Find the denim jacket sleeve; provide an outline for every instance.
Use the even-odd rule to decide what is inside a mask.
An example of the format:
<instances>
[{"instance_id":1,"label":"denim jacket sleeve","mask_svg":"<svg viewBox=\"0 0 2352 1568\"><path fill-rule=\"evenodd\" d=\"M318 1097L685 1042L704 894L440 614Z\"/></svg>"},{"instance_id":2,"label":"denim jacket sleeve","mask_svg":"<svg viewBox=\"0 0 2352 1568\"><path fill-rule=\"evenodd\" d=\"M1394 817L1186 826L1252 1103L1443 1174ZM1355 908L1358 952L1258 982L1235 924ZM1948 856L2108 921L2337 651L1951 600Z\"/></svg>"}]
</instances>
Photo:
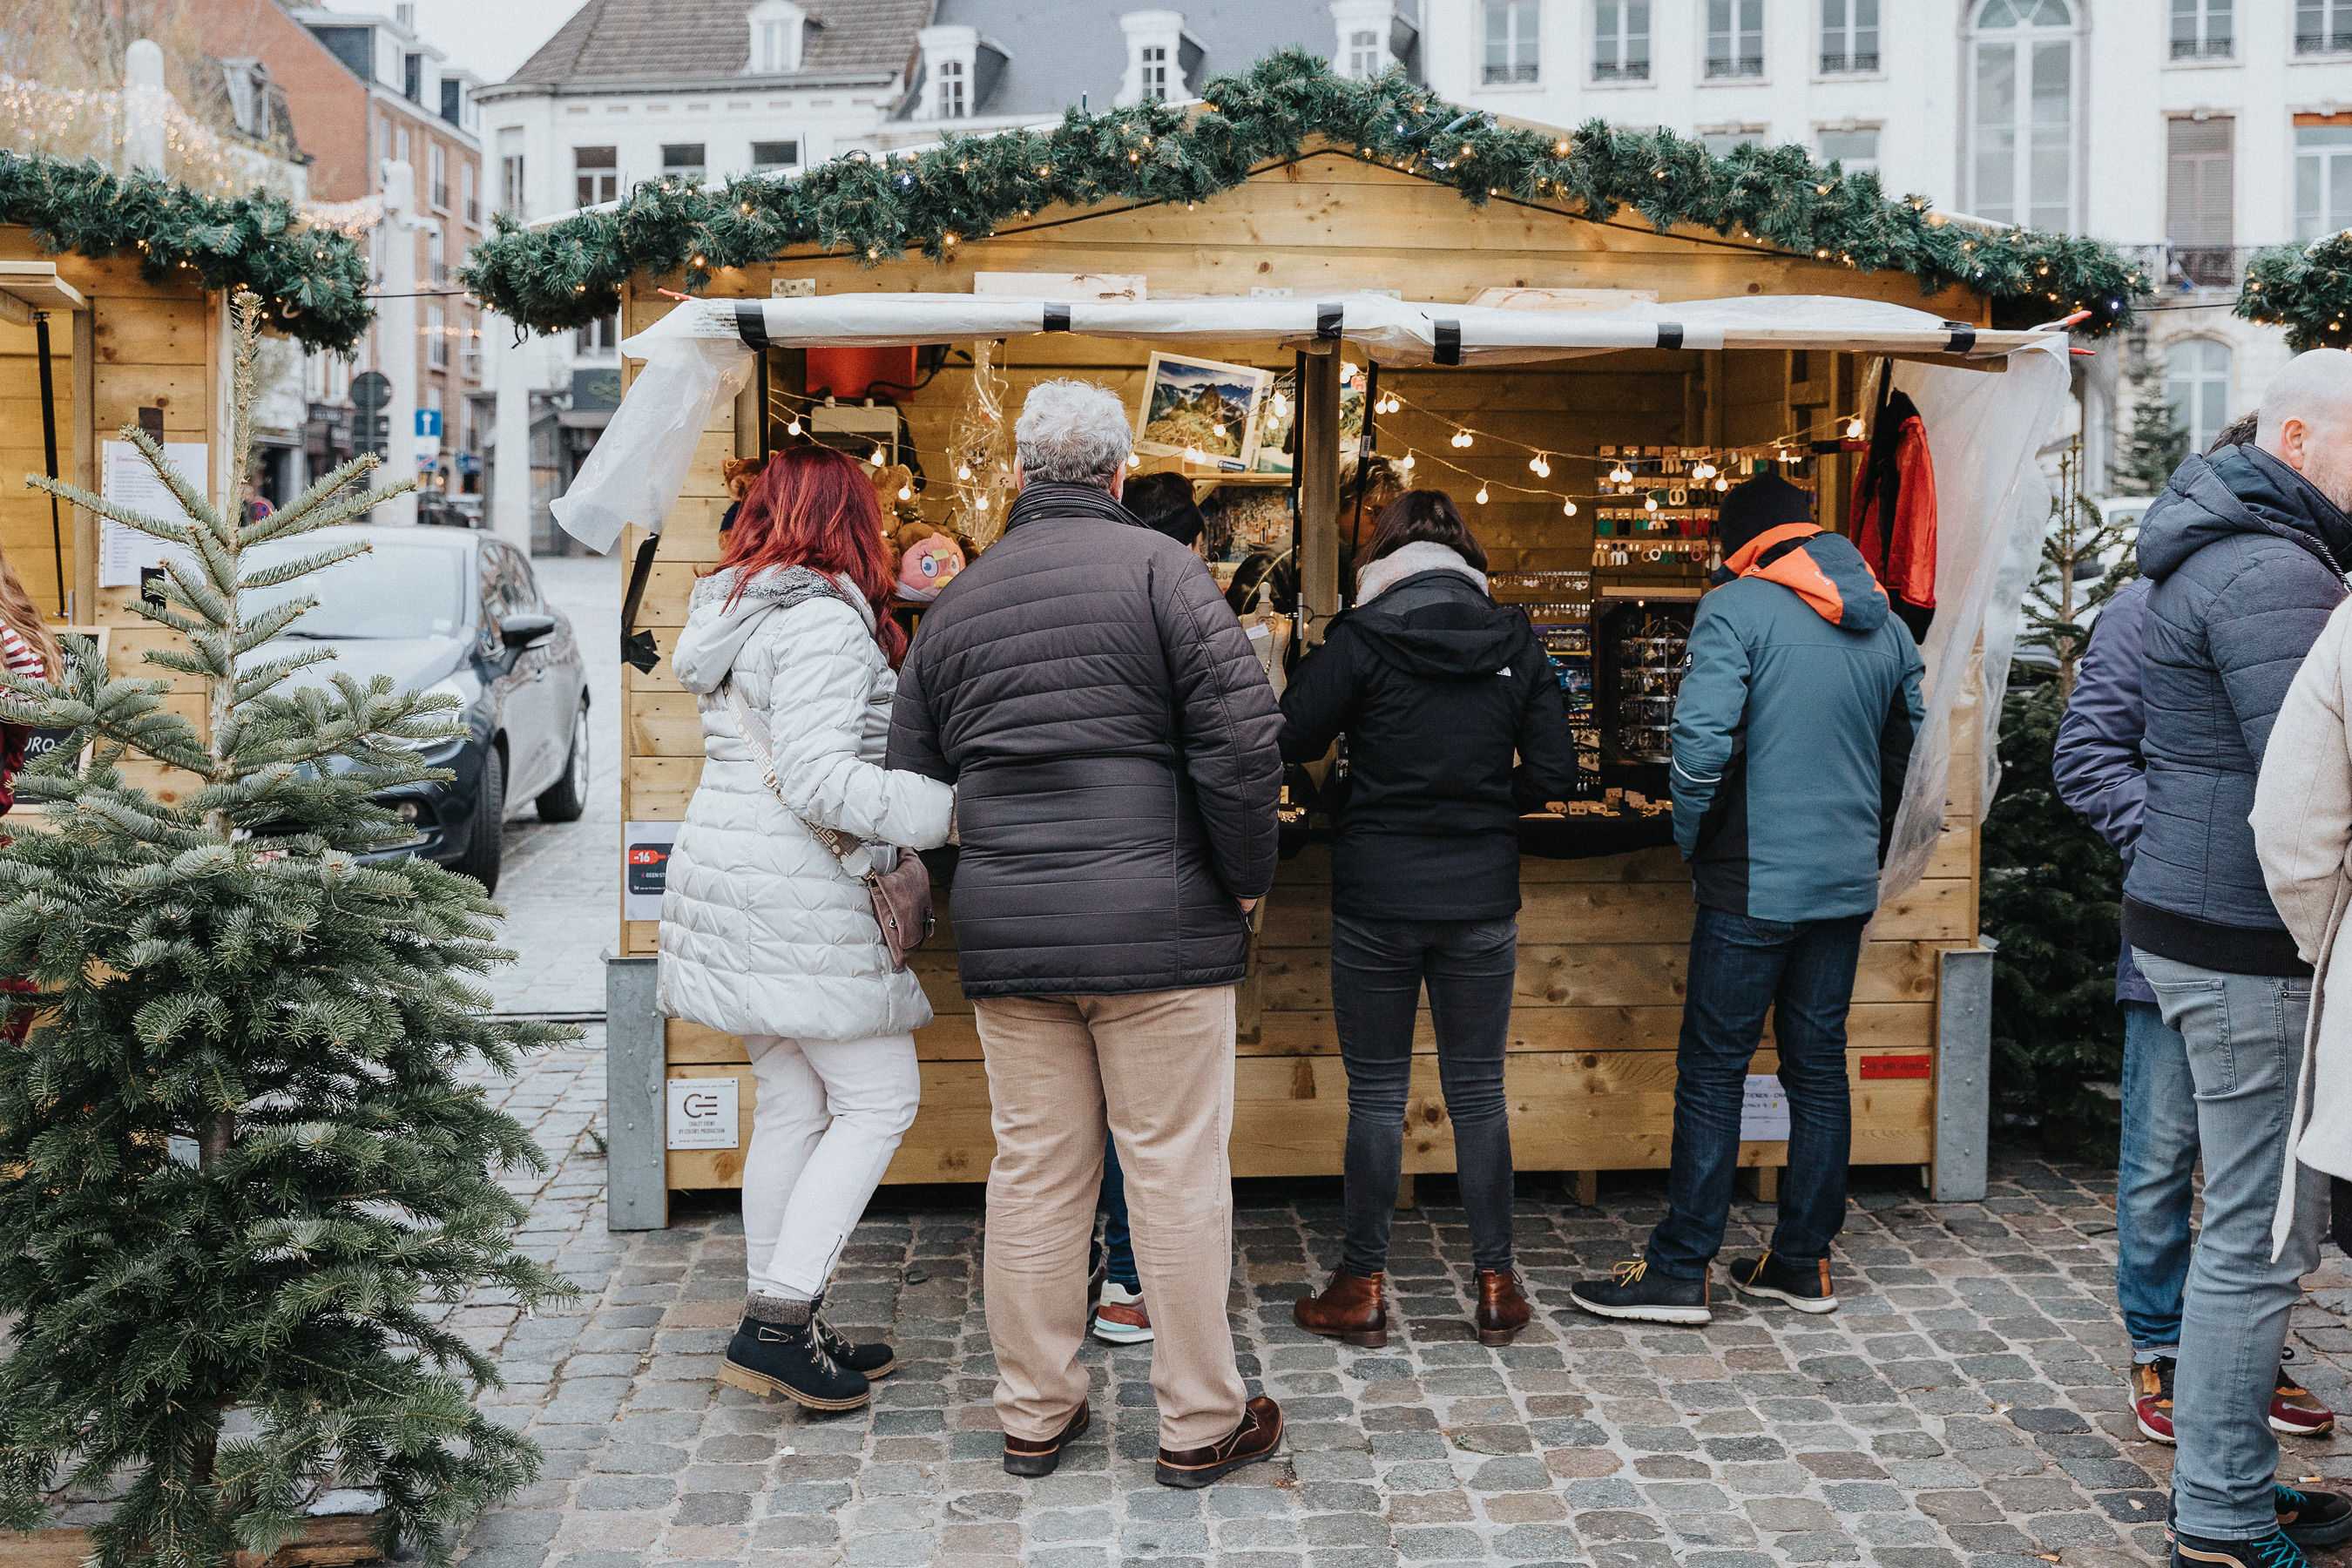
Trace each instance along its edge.
<instances>
[{"instance_id":1,"label":"denim jacket sleeve","mask_svg":"<svg viewBox=\"0 0 2352 1568\"><path fill-rule=\"evenodd\" d=\"M2139 579L2120 588L2100 610L2055 740L2053 761L2053 778L2059 795L2128 861L2139 833L2146 795L2146 773L2141 744L2146 721L2141 680L2144 624L2150 584Z\"/></svg>"}]
</instances>

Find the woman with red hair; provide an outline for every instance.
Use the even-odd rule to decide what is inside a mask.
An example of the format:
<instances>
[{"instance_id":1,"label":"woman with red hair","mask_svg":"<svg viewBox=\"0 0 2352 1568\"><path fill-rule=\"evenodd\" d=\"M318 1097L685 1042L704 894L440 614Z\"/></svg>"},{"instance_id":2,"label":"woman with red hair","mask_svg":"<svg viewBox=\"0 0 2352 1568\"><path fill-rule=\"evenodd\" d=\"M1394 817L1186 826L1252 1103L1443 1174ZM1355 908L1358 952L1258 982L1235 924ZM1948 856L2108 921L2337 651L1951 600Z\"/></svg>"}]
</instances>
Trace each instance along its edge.
<instances>
[{"instance_id":1,"label":"woman with red hair","mask_svg":"<svg viewBox=\"0 0 2352 1568\"><path fill-rule=\"evenodd\" d=\"M905 636L885 612L891 588L877 500L857 462L839 451L807 446L772 458L745 498L719 568L697 584L672 661L681 684L698 699L707 759L668 865L659 936L661 1012L743 1037L759 1087L742 1196L751 1293L720 1373L723 1382L824 1411L856 1408L896 1362L887 1345L852 1345L823 1321L822 1295L842 1249L916 1111L919 1084L912 1032L933 1016L915 974L894 968L861 877L888 868L898 852L944 844L950 830L952 790L943 783L880 766Z\"/></svg>"}]
</instances>

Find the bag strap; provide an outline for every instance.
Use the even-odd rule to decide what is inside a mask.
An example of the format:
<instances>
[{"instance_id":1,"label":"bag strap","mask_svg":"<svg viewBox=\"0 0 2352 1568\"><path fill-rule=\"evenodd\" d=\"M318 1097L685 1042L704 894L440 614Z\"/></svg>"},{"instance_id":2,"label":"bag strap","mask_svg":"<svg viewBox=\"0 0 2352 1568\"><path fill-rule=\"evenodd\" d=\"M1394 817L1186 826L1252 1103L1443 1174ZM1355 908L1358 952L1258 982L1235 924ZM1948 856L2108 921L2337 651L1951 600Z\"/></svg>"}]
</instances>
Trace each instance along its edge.
<instances>
[{"instance_id":1,"label":"bag strap","mask_svg":"<svg viewBox=\"0 0 2352 1568\"><path fill-rule=\"evenodd\" d=\"M810 821L784 801L776 777L771 744L765 733L735 685L731 673L720 689L746 743L761 770L762 781L813 836L842 862L845 870L852 856L865 847L829 826ZM873 877L869 854L869 869L861 879Z\"/></svg>"}]
</instances>

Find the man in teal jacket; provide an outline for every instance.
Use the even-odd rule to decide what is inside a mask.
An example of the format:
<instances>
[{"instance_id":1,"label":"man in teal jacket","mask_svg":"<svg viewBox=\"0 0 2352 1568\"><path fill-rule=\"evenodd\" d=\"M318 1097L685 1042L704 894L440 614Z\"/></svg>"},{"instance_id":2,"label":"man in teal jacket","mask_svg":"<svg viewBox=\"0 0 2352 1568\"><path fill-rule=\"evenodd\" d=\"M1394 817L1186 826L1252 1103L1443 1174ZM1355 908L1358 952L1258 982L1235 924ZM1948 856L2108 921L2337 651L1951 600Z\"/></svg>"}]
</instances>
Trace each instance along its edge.
<instances>
[{"instance_id":1,"label":"man in teal jacket","mask_svg":"<svg viewBox=\"0 0 2352 1568\"><path fill-rule=\"evenodd\" d=\"M1709 1322L1708 1272L1727 1223L1747 1073L1770 1008L1791 1124L1776 1231L1769 1252L1731 1268L1733 1288L1816 1313L1835 1310L1827 1251L1842 1223L1851 1134L1845 1033L1864 927L1878 904L1879 872L1922 715L1920 652L1853 545L1811 523L1809 497L1776 476L1745 483L1727 495L1718 529L1727 565L1697 610L1674 716L1671 778L1677 843L1693 871L1697 901L1680 1037L1667 1217L1654 1230L1644 1255L1571 1290L1577 1304L1606 1317L1675 1323Z\"/></svg>"}]
</instances>

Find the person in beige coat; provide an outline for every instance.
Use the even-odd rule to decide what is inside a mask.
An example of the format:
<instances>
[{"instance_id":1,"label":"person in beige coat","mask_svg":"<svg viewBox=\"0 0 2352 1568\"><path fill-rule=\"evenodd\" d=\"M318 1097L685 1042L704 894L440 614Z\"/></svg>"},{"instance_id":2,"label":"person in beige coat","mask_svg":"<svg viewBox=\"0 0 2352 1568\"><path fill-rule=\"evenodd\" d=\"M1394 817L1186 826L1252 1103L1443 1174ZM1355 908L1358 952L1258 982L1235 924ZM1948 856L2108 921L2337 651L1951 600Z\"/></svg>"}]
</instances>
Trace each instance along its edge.
<instances>
[{"instance_id":1,"label":"person in beige coat","mask_svg":"<svg viewBox=\"0 0 2352 1568\"><path fill-rule=\"evenodd\" d=\"M2338 1004L2332 992L2352 976L2352 958L2341 964L2352 889L2352 600L2336 607L2299 670L2278 713L2258 781L2251 820L2262 870L2272 901L2314 973L2297 1089L2286 1130L2289 1153L2273 1225L2273 1258L2283 1250L2295 1222L2299 1184L2315 1180L2310 1172L2352 1179L2352 994Z\"/></svg>"}]
</instances>

